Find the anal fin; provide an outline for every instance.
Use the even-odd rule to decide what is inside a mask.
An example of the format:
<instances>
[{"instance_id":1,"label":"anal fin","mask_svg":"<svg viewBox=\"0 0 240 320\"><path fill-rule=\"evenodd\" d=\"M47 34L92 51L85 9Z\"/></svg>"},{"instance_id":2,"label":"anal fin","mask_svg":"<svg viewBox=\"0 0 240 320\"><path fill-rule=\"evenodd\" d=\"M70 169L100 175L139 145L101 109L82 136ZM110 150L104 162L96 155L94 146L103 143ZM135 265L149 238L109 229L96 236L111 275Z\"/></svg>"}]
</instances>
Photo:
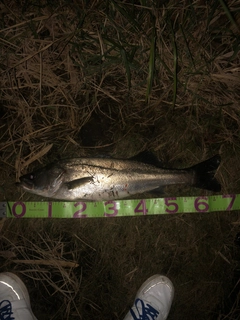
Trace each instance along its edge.
<instances>
[{"instance_id":1,"label":"anal fin","mask_svg":"<svg viewBox=\"0 0 240 320\"><path fill-rule=\"evenodd\" d=\"M159 187L155 189L151 189L153 190L148 191L148 193L158 196L160 196L164 195L165 191L164 193L164 187L162 186Z\"/></svg>"}]
</instances>

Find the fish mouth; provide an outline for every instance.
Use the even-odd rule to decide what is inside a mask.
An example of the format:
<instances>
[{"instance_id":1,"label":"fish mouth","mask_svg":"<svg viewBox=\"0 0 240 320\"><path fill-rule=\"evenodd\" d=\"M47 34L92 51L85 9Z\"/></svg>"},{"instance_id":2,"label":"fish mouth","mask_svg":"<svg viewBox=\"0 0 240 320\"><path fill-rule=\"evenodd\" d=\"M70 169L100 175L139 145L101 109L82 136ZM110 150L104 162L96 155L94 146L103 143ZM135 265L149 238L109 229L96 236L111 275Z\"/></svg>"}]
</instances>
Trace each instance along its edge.
<instances>
[{"instance_id":1,"label":"fish mouth","mask_svg":"<svg viewBox=\"0 0 240 320\"><path fill-rule=\"evenodd\" d=\"M20 177L20 182L16 182L16 186L21 187L27 190L31 190L34 189L34 183L28 179L23 177Z\"/></svg>"}]
</instances>

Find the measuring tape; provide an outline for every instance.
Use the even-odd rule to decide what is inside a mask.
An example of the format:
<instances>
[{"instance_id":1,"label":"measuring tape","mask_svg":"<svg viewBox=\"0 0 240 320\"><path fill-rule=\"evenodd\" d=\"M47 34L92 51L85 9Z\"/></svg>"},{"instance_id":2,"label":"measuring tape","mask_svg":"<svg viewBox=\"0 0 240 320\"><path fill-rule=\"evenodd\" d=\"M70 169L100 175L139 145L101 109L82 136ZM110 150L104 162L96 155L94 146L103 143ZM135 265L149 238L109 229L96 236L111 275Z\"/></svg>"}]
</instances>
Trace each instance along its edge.
<instances>
[{"instance_id":1,"label":"measuring tape","mask_svg":"<svg viewBox=\"0 0 240 320\"><path fill-rule=\"evenodd\" d=\"M189 213L195 213L193 212L204 213L218 211L227 211L240 210L240 194L226 194L228 195L223 195L191 197L177 197L159 198L140 200L123 200L95 202L84 202L80 201L76 202L23 202L0 202L0 217L15 218L90 218L113 217L133 216L166 214Z\"/></svg>"}]
</instances>

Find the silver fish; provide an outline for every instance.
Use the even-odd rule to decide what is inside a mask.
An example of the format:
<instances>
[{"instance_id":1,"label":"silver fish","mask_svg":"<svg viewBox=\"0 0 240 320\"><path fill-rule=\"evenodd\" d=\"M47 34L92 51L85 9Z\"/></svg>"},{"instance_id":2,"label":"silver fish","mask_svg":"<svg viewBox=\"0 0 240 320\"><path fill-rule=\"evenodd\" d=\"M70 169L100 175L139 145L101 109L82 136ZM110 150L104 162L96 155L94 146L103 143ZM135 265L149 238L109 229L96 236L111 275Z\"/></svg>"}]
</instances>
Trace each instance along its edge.
<instances>
[{"instance_id":1,"label":"silver fish","mask_svg":"<svg viewBox=\"0 0 240 320\"><path fill-rule=\"evenodd\" d=\"M221 190L221 186L214 176L221 160L220 156L217 155L209 159L194 166L184 169L164 169L155 164L144 163L134 160L121 160L105 158L75 158L66 160L62 160L57 163L53 163L28 174L21 176L18 185L28 192L49 198L73 201L77 200L96 201L109 200L133 197L134 195L161 189L162 187L173 184L188 185L217 192Z\"/></svg>"}]
</instances>

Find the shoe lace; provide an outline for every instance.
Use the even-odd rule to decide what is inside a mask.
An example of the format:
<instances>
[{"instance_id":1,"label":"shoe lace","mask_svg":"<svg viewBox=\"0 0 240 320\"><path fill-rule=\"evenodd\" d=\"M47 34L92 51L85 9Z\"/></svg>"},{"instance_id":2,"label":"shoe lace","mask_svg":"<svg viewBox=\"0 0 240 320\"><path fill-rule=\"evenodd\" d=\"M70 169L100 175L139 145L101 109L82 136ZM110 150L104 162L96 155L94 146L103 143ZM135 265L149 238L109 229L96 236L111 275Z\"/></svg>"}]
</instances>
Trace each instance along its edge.
<instances>
[{"instance_id":1,"label":"shoe lace","mask_svg":"<svg viewBox=\"0 0 240 320\"><path fill-rule=\"evenodd\" d=\"M149 304L147 302L146 305L145 305L143 300L139 299L136 299L134 305L135 303L135 307L138 314L136 315L132 309L130 309L130 312L134 320L156 320L158 315L160 313Z\"/></svg>"},{"instance_id":2,"label":"shoe lace","mask_svg":"<svg viewBox=\"0 0 240 320\"><path fill-rule=\"evenodd\" d=\"M8 300L4 300L0 302L0 320L12 320L16 319L11 315L13 314L12 309L12 305L10 301Z\"/></svg>"}]
</instances>

